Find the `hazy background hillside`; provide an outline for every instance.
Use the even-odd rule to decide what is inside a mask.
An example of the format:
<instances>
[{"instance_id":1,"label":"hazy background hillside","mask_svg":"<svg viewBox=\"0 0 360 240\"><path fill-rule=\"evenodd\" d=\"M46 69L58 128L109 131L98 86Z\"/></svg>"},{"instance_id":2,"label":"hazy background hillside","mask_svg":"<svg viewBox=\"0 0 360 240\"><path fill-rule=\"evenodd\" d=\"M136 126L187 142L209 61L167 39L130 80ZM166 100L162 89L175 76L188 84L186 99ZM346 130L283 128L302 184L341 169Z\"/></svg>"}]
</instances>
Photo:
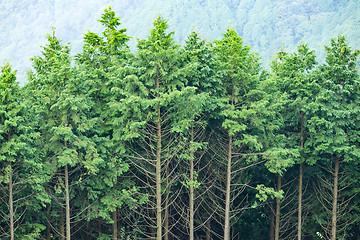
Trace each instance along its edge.
<instances>
[{"instance_id":1,"label":"hazy background hillside","mask_svg":"<svg viewBox=\"0 0 360 240\"><path fill-rule=\"evenodd\" d=\"M122 27L128 28L128 34L133 37L132 44L133 50L136 43L136 38L146 38L152 25L153 19L160 15L169 20L170 29L176 31L176 37L181 44L193 28L200 33L202 37L211 40L220 38L227 27L234 27L249 45L262 56L262 62L266 66L281 46L290 51L301 41L307 42L311 48L315 49L320 62L323 57L323 45L328 44L330 39L340 34L346 35L351 47L360 48L360 2L356 0L224 0L115 0L110 1L98 0L81 0L77 1L65 0L0 0L0 54L1 66L7 60L19 71L18 78L20 82L25 83L25 71L31 67L29 58L39 54L40 46L45 44L45 34L51 32L51 27L56 27L56 35L66 43L70 42L74 54L81 49L83 35L89 30L100 33L101 25L97 22L106 6L111 5L113 10L121 17Z\"/></svg>"}]
</instances>

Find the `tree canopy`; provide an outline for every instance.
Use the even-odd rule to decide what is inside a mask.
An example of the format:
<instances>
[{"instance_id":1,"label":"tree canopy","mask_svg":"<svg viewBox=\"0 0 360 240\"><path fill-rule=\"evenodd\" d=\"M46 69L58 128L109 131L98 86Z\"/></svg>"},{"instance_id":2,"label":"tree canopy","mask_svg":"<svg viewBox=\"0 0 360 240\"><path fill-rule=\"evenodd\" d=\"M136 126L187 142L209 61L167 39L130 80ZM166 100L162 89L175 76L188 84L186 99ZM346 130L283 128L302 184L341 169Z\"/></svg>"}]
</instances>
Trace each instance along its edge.
<instances>
[{"instance_id":1,"label":"tree canopy","mask_svg":"<svg viewBox=\"0 0 360 240\"><path fill-rule=\"evenodd\" d=\"M0 69L0 238L5 239L190 239L272 239L359 239L359 210L360 150L359 106L360 102L358 63L359 50L353 49L343 35L330 39L324 50L325 63L316 63L316 53L305 43L300 43L293 53L281 48L271 62L269 72L263 65L255 47L248 45L236 28L226 27L222 36L212 41L202 39L202 35L194 30L188 33L183 45L176 42L176 32L171 30L171 21L158 14L146 38L137 39L136 51L130 51L130 36L111 7L107 7L98 22L102 27L101 35L90 31L84 34L82 51L72 54L70 44L63 44L55 29L49 34L40 54L31 58L33 68L28 73L28 82L21 88L16 80L17 73L8 62ZM327 11L335 10L319 0L315 5ZM231 1L227 3L234 12L242 2ZM216 3L200 1L202 6ZM253 6L261 5L260 1L254 1Z\"/></svg>"}]
</instances>

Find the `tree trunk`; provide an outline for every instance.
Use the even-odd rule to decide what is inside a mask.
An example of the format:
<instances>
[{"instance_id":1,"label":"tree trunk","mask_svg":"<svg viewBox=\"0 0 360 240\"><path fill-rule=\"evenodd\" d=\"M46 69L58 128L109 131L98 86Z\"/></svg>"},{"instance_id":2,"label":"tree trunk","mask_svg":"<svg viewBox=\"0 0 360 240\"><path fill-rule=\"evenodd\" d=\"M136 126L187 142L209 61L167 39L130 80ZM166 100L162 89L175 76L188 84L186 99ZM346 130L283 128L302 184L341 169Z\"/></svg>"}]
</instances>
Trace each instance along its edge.
<instances>
[{"instance_id":1,"label":"tree trunk","mask_svg":"<svg viewBox=\"0 0 360 240\"><path fill-rule=\"evenodd\" d=\"M302 195L303 175L303 164L301 161L299 168L299 179L298 206L298 230L297 234L298 240L301 240L302 230ZM301 116L300 121L301 126L300 133L301 137L300 142L300 146L301 150L303 149L304 145L304 114L301 110L300 115Z\"/></svg>"},{"instance_id":2,"label":"tree trunk","mask_svg":"<svg viewBox=\"0 0 360 240\"><path fill-rule=\"evenodd\" d=\"M337 224L337 210L338 192L338 178L340 161L338 157L336 157L335 165L334 178L333 196L332 213L331 235L331 240L336 240Z\"/></svg>"},{"instance_id":3,"label":"tree trunk","mask_svg":"<svg viewBox=\"0 0 360 240\"><path fill-rule=\"evenodd\" d=\"M99 237L102 233L101 219L99 218L97 219L98 225L98 235Z\"/></svg>"},{"instance_id":4,"label":"tree trunk","mask_svg":"<svg viewBox=\"0 0 360 240\"><path fill-rule=\"evenodd\" d=\"M49 221L47 221L47 227L46 225L47 235L47 240L51 240L51 227Z\"/></svg>"},{"instance_id":5,"label":"tree trunk","mask_svg":"<svg viewBox=\"0 0 360 240\"><path fill-rule=\"evenodd\" d=\"M274 240L275 238L275 215L273 210L274 205L274 201L271 201L270 214L271 214L270 223L270 240Z\"/></svg>"},{"instance_id":6,"label":"tree trunk","mask_svg":"<svg viewBox=\"0 0 360 240\"><path fill-rule=\"evenodd\" d=\"M12 176L13 172L11 168L12 168L11 163L9 160L10 171L9 174L9 208L10 232L10 239L13 240L14 240L14 216L13 199L13 183Z\"/></svg>"},{"instance_id":7,"label":"tree trunk","mask_svg":"<svg viewBox=\"0 0 360 240\"><path fill-rule=\"evenodd\" d=\"M162 195L161 190L161 153L162 147L161 140L162 142L161 127L161 115L160 106L157 106L157 123L156 121L157 129L157 142L156 163L156 215L157 221L156 225L157 229L157 235L156 239L161 240L162 238L162 215L161 217L162 211L161 204L162 198L161 200ZM159 94L160 88L159 78L158 76L156 80L157 98L161 97L160 96ZM157 72L159 72L158 66L157 68Z\"/></svg>"},{"instance_id":8,"label":"tree trunk","mask_svg":"<svg viewBox=\"0 0 360 240\"><path fill-rule=\"evenodd\" d=\"M228 147L227 165L226 178L226 184L225 201L225 205L224 234L224 240L230 240L230 200L231 182L232 152L232 140L233 142L232 136L228 133L229 134ZM232 85L232 90L231 105L234 106L234 85Z\"/></svg>"},{"instance_id":9,"label":"tree trunk","mask_svg":"<svg viewBox=\"0 0 360 240\"><path fill-rule=\"evenodd\" d=\"M280 205L281 201L280 198L276 198L276 210L275 231L275 240L279 240L280 232ZM281 176L282 175L278 174L278 191L282 190L281 189Z\"/></svg>"},{"instance_id":10,"label":"tree trunk","mask_svg":"<svg viewBox=\"0 0 360 240\"><path fill-rule=\"evenodd\" d=\"M224 229L224 240L230 240L230 201L231 181L231 173L232 153L232 136L229 136L228 147L227 167L226 176L226 181L225 210Z\"/></svg>"},{"instance_id":11,"label":"tree trunk","mask_svg":"<svg viewBox=\"0 0 360 240\"><path fill-rule=\"evenodd\" d=\"M191 132L190 159L190 177L189 196L189 240L194 240L194 152L193 145L194 137L193 126L191 126Z\"/></svg>"},{"instance_id":12,"label":"tree trunk","mask_svg":"<svg viewBox=\"0 0 360 240\"><path fill-rule=\"evenodd\" d=\"M13 240L14 240L14 211L13 202L14 204L13 197L13 181L12 177L13 173L11 161L10 159L8 163L10 172L9 173L9 182L8 186L9 190L9 215L10 233L10 239ZM8 135L8 141L9 143L11 139L11 135L10 130L7 135Z\"/></svg>"},{"instance_id":13,"label":"tree trunk","mask_svg":"<svg viewBox=\"0 0 360 240\"><path fill-rule=\"evenodd\" d=\"M298 201L298 230L297 237L298 235L298 240L301 240L302 230L302 194L303 176L303 165L304 164L300 163L299 170L299 184Z\"/></svg>"},{"instance_id":14,"label":"tree trunk","mask_svg":"<svg viewBox=\"0 0 360 240\"><path fill-rule=\"evenodd\" d=\"M65 168L65 190L66 212L66 240L70 240L71 238L70 221L70 206L69 189L69 177L68 166L66 163Z\"/></svg>"},{"instance_id":15,"label":"tree trunk","mask_svg":"<svg viewBox=\"0 0 360 240\"><path fill-rule=\"evenodd\" d=\"M112 214L113 222L112 227L113 225L113 240L117 240L118 231L117 226L117 211L115 210Z\"/></svg>"}]
</instances>

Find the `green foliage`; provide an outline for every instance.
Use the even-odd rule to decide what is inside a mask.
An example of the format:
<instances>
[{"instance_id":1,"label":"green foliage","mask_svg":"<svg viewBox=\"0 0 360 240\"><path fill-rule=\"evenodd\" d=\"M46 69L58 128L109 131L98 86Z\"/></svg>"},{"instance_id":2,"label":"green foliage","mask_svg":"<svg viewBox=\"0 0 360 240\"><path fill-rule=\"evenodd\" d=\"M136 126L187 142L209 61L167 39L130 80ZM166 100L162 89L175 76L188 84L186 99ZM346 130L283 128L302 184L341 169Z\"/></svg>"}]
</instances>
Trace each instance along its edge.
<instances>
[{"instance_id":1,"label":"green foliage","mask_svg":"<svg viewBox=\"0 0 360 240\"><path fill-rule=\"evenodd\" d=\"M333 175L324 169L333 167L335 160L340 160L340 170L348 176L338 184L341 191L339 199L347 214L339 217L338 223L350 223L343 235L353 239L359 238L358 227L359 137L359 74L357 68L359 51L351 49L343 36L333 39L325 49L325 64L317 66L315 52L310 50L307 44L301 43L293 54L282 49L271 63L271 72L263 71L258 54L246 42L255 37L264 41L253 48L273 49L263 34L269 34L274 30L250 17L248 23L239 17L240 13L253 11L265 19L271 19L271 7L276 6L279 12L284 6L285 2L257 1L253 4L243 1L225 1L221 3L212 0L196 2L197 10L209 9L209 16L231 15L241 20L242 29L227 28L222 38L211 43L201 39L200 35L192 30L182 45L176 43L176 37L189 33L182 29L177 32L167 30L174 20L167 20L158 15L147 38L138 40L136 54L129 51L130 38L111 7L106 8L99 21L103 29L101 35L90 31L85 34L82 52L77 54L74 61L70 54L70 47L55 36L55 30L47 36L47 43L42 49L41 55L32 58L33 70L28 73L29 82L21 89L16 81L16 73L8 63L1 68L0 83L0 188L3 193L0 197L0 238L6 238L9 231L9 185L14 184L13 200L15 205L16 239L55 238L64 225L64 198L68 191L74 238L110 239L112 224L118 219L118 235L123 239L142 239L154 237L154 221L158 216L169 221L169 233L176 237L189 230L190 205L194 210L195 237L206 238L207 229L202 226L209 223L213 234L210 239L223 234L225 196L229 197L230 215L229 223L234 238L257 229L251 239L260 239L267 232L274 199L281 199L283 217L292 211L293 200L288 200L289 193L296 195L298 189L291 184L296 181L297 163L304 163L304 183L309 191L304 192L304 203L309 198L310 217L304 220L304 232L314 237L330 215L320 207L322 202L315 191L324 186L316 180L332 179ZM338 4L330 8L322 1L311 3L295 3L289 7L296 10L295 16L284 15L294 26L302 12L309 6L320 6L309 10L315 17L322 11L329 12L347 4ZM283 190L275 191L273 173L281 175ZM287 29L281 21L271 22L280 34ZM70 188L66 189L65 168L70 169ZM190 18L180 9L177 13L188 23ZM212 27L217 30L227 25L217 21ZM292 44L291 38L278 34L286 44ZM215 10L226 4L228 10L221 13ZM294 38L300 39L307 34L296 32ZM258 33L250 33L246 30L254 27ZM329 190L322 190L327 196L333 193ZM172 9L173 5L167 4L163 9ZM182 5L179 1L173 1L176 6ZM243 40L242 36L252 36Z\"/></svg>"},{"instance_id":2,"label":"green foliage","mask_svg":"<svg viewBox=\"0 0 360 240\"><path fill-rule=\"evenodd\" d=\"M282 147L285 148L284 152L278 151L268 154L271 159L268 164L269 170L273 172L280 173L297 162L301 162L310 158L304 154L308 151L303 147L308 145L307 137L309 133L307 121L311 116L309 112L314 98L319 90L319 86L312 73L316 63L314 51L310 51L307 44L301 43L297 48L297 52L291 54L281 51L277 54L277 58L272 63L272 77L276 87L285 96L286 100L282 114L284 124L281 127L281 132L284 132ZM278 158L277 164L275 164L276 158ZM280 170L275 170L277 168Z\"/></svg>"},{"instance_id":3,"label":"green foliage","mask_svg":"<svg viewBox=\"0 0 360 240\"><path fill-rule=\"evenodd\" d=\"M16 81L16 71L12 71L11 65L7 64L1 68L0 83L0 163L0 188L3 193L0 199L1 203L1 231L0 236L5 236L9 234L10 218L10 214L13 214L14 228L14 235L19 239L32 239L39 236L40 231L44 228L42 224L29 222L32 216L48 199L42 199L41 196L45 193L41 185L45 180L42 175L43 165L36 156L33 142L38 135L32 127L23 99L22 93ZM11 213L10 202L10 196L14 207Z\"/></svg>"},{"instance_id":4,"label":"green foliage","mask_svg":"<svg viewBox=\"0 0 360 240\"><path fill-rule=\"evenodd\" d=\"M257 56L250 52L250 47L243 45L242 38L238 36L237 32L233 29L227 29L222 40L215 41L215 49L216 55L219 60L219 64L218 69L220 77L222 80L222 96L220 106L223 110L220 114L224 119L222 126L228 131L230 136L234 136L239 133L244 134L248 128L248 119L257 114L255 112L250 106L250 102L257 100L252 97L253 92L257 86L258 82L258 75L260 70ZM245 134L244 137L240 137L239 141L243 140L247 142Z\"/></svg>"},{"instance_id":5,"label":"green foliage","mask_svg":"<svg viewBox=\"0 0 360 240\"><path fill-rule=\"evenodd\" d=\"M260 199L259 200L264 202L268 200L269 197L271 197L271 199L279 198L281 199L283 198L284 190L276 191L272 188L268 187L266 187L262 184L261 184L257 186L256 189L259 192L256 194L256 198Z\"/></svg>"},{"instance_id":6,"label":"green foliage","mask_svg":"<svg viewBox=\"0 0 360 240\"><path fill-rule=\"evenodd\" d=\"M357 144L358 140L356 132L358 131L357 121L358 111L357 106L359 99L359 76L355 67L357 56L360 54L358 50L352 51L346 42L344 37L340 36L336 39L332 39L330 46L325 47L327 55L326 60L326 64L322 65L316 75L322 87L313 104L311 104L311 112L314 116L309 120L310 124L310 131L315 135L312 139L315 153L324 155L339 156L346 161L358 158L358 148Z\"/></svg>"},{"instance_id":7,"label":"green foliage","mask_svg":"<svg viewBox=\"0 0 360 240\"><path fill-rule=\"evenodd\" d=\"M300 155L299 156L299 151L295 149L278 148L274 148L267 151L264 157L267 159L266 165L270 172L275 173L281 174L287 170L289 168L295 164L295 159L297 159Z\"/></svg>"}]
</instances>

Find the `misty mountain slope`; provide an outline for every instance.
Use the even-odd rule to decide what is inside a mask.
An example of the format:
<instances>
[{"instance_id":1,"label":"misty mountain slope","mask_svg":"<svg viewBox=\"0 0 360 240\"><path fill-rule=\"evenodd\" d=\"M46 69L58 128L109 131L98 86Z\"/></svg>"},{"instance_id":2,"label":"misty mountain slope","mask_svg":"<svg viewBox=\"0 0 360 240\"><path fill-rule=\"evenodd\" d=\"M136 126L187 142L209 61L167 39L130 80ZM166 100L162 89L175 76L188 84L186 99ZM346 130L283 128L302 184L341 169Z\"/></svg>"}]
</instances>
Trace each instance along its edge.
<instances>
[{"instance_id":1,"label":"misty mountain slope","mask_svg":"<svg viewBox=\"0 0 360 240\"><path fill-rule=\"evenodd\" d=\"M323 57L323 45L328 44L331 38L340 34L346 35L351 46L360 47L360 4L354 0L343 1L307 0L292 1L288 0L225 0L221 1L213 0L126 0L110 1L82 0L78 1L62 0L34 0L30 1L20 0L5 0L0 2L0 27L1 31L0 42L0 58L2 65L5 61L10 61L14 68L19 70L18 80L25 82L25 72L30 66L29 58L39 54L40 46L45 43L46 33L51 32L51 27L56 27L56 35L66 43L70 42L74 54L81 49L83 36L88 30L101 33L101 25L97 21L106 6L111 5L114 11L121 17L122 27L128 29L128 34L133 37L131 44L133 50L137 39L146 38L152 25L153 20L159 15L167 19L171 30L175 30L175 36L181 44L193 28L199 32L203 38L210 40L219 39L228 27L234 27L243 38L245 43L249 45L262 56L262 62L266 65L282 45L287 50L292 51L301 40L308 43L311 48L315 49L321 61Z\"/></svg>"}]
</instances>

